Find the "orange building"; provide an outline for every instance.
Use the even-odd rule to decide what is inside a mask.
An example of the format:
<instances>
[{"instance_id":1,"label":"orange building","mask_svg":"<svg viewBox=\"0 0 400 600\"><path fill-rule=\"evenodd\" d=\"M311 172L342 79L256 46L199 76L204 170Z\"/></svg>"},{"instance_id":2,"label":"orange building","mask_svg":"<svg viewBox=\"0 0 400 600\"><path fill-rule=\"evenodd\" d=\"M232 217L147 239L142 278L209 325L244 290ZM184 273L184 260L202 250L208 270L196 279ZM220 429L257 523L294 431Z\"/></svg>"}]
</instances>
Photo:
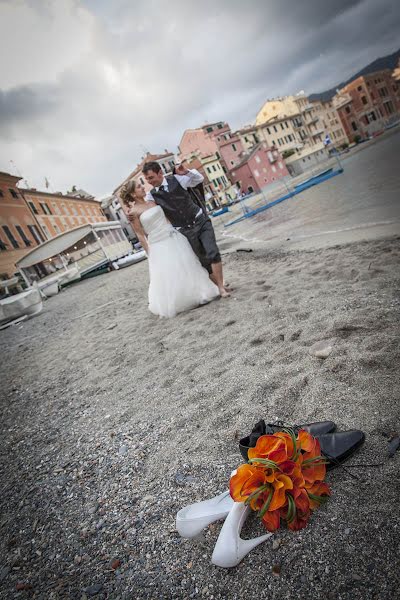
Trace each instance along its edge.
<instances>
[{"instance_id":1,"label":"orange building","mask_svg":"<svg viewBox=\"0 0 400 600\"><path fill-rule=\"evenodd\" d=\"M51 239L59 234L84 224L101 222L107 220L101 208L101 204L95 200L92 196L87 195L52 193L44 192L33 189L22 189L25 200L44 232L47 239Z\"/></svg>"},{"instance_id":2,"label":"orange building","mask_svg":"<svg viewBox=\"0 0 400 600\"><path fill-rule=\"evenodd\" d=\"M45 237L40 225L26 203L20 189L17 187L17 183L21 178L0 171L0 279L8 279L13 276L16 271L15 263L34 247L45 241Z\"/></svg>"},{"instance_id":3,"label":"orange building","mask_svg":"<svg viewBox=\"0 0 400 600\"><path fill-rule=\"evenodd\" d=\"M371 136L383 130L390 123L399 119L400 111L400 86L394 80L389 68L362 76L352 81L338 92L333 99L333 104L338 112L347 136L351 142Z\"/></svg>"}]
</instances>

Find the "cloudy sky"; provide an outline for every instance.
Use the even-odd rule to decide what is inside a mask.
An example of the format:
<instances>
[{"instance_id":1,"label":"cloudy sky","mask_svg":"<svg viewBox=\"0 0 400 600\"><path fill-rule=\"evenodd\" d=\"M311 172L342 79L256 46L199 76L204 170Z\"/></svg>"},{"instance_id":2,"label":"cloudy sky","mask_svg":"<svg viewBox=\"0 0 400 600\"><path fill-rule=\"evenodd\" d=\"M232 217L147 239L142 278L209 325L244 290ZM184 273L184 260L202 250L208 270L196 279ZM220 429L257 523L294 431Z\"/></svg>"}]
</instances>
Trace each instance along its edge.
<instances>
[{"instance_id":1,"label":"cloudy sky","mask_svg":"<svg viewBox=\"0 0 400 600\"><path fill-rule=\"evenodd\" d=\"M32 187L44 189L44 177L48 178L53 191L67 191L73 184L99 196L110 193L135 166L146 150L161 152L166 148L175 151L184 129L223 119L237 127L254 121L257 111L267 98L304 90L308 93L324 90L344 80L377 57L399 49L400 12L398 0L163 0L0 0L0 20L2 27L0 42L0 170L15 173L17 168Z\"/></svg>"}]
</instances>

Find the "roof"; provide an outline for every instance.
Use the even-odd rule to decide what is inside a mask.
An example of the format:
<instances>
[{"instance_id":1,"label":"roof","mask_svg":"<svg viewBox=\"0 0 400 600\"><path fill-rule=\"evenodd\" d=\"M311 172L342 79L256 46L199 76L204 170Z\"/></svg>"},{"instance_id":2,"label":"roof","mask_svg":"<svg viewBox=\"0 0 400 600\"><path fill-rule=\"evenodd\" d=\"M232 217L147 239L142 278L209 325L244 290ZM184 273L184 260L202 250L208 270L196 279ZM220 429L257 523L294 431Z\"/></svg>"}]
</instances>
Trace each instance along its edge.
<instances>
[{"instance_id":1,"label":"roof","mask_svg":"<svg viewBox=\"0 0 400 600\"><path fill-rule=\"evenodd\" d=\"M241 167L249 161L253 156L260 148L262 144L260 143L251 148L251 149L250 153L245 155L241 162L239 164L233 165L230 171L233 171Z\"/></svg>"},{"instance_id":2,"label":"roof","mask_svg":"<svg viewBox=\"0 0 400 600\"><path fill-rule=\"evenodd\" d=\"M36 247L26 254L15 264L19 268L25 268L41 262L63 252L75 244L80 240L93 231L104 229L112 229L121 228L119 221L108 221L104 222L86 224L60 234Z\"/></svg>"},{"instance_id":3,"label":"roof","mask_svg":"<svg viewBox=\"0 0 400 600\"><path fill-rule=\"evenodd\" d=\"M235 131L234 134L247 133L247 132L258 131L256 130L260 127L256 125L249 125Z\"/></svg>"},{"instance_id":4,"label":"roof","mask_svg":"<svg viewBox=\"0 0 400 600\"><path fill-rule=\"evenodd\" d=\"M71 194L67 194L47 192L41 191L34 188L19 188L19 190L25 194L29 195L33 195L51 197L64 200L70 200L79 201L92 202L98 204L98 201L92 196L86 196L82 197L77 195L78 192Z\"/></svg>"},{"instance_id":5,"label":"roof","mask_svg":"<svg viewBox=\"0 0 400 600\"><path fill-rule=\"evenodd\" d=\"M9 173L0 171L0 177L3 177L8 178L15 181L16 182L20 181L22 178L23 177L13 175Z\"/></svg>"}]
</instances>

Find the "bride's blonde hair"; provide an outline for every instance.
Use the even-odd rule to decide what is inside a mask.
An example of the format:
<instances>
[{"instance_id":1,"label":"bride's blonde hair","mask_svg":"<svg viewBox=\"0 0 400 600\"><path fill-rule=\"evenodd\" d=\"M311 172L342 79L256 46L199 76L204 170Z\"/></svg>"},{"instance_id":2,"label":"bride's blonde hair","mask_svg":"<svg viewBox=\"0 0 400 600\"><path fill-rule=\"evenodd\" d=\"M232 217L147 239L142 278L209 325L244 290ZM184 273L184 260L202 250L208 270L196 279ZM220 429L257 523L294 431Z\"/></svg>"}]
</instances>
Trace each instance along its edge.
<instances>
[{"instance_id":1,"label":"bride's blonde hair","mask_svg":"<svg viewBox=\"0 0 400 600\"><path fill-rule=\"evenodd\" d=\"M129 207L132 202L134 202L134 200L132 196L135 192L136 186L136 182L132 179L131 179L122 186L119 192L119 196L125 206Z\"/></svg>"}]
</instances>

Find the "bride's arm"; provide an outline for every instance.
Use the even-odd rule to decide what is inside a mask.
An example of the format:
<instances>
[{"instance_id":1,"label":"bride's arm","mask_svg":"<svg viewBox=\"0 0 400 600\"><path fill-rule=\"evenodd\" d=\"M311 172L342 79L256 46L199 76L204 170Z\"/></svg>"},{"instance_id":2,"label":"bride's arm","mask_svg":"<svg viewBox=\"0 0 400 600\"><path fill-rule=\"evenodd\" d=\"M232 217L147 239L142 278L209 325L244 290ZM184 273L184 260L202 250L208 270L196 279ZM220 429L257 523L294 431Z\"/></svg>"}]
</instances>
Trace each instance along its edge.
<instances>
[{"instance_id":1,"label":"bride's arm","mask_svg":"<svg viewBox=\"0 0 400 600\"><path fill-rule=\"evenodd\" d=\"M131 209L128 213L128 217L139 241L147 254L149 254L149 248L148 244L147 237L143 228L140 221L140 215L135 211Z\"/></svg>"}]
</instances>

